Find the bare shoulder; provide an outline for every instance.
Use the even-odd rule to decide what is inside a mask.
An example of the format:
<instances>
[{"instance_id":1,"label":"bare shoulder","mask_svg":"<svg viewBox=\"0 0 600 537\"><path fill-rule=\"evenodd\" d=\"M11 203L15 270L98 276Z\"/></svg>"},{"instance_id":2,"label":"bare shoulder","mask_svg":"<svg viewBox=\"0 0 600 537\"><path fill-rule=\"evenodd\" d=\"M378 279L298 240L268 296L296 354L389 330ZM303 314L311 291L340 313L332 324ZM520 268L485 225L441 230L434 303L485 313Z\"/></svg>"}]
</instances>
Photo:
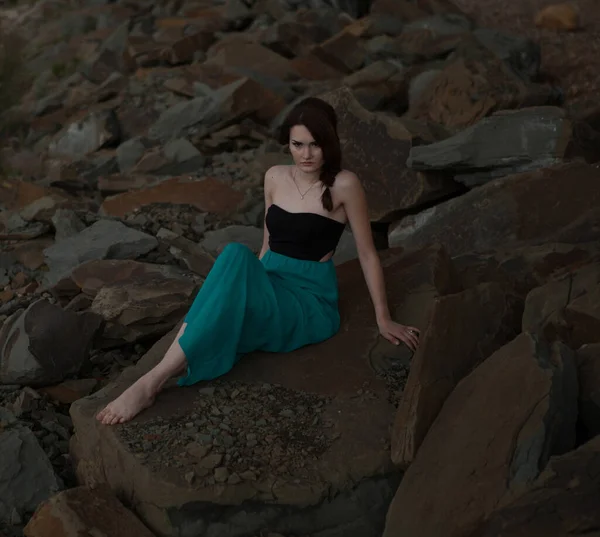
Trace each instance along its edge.
<instances>
[{"instance_id":1,"label":"bare shoulder","mask_svg":"<svg viewBox=\"0 0 600 537\"><path fill-rule=\"evenodd\" d=\"M342 198L354 195L362 191L362 185L357 175L349 170L342 170L336 177L334 188L337 194L339 194Z\"/></svg>"},{"instance_id":2,"label":"bare shoulder","mask_svg":"<svg viewBox=\"0 0 600 537\"><path fill-rule=\"evenodd\" d=\"M283 165L275 165L268 169L265 173L264 181L265 187L269 187L279 178L286 173L289 166Z\"/></svg>"}]
</instances>

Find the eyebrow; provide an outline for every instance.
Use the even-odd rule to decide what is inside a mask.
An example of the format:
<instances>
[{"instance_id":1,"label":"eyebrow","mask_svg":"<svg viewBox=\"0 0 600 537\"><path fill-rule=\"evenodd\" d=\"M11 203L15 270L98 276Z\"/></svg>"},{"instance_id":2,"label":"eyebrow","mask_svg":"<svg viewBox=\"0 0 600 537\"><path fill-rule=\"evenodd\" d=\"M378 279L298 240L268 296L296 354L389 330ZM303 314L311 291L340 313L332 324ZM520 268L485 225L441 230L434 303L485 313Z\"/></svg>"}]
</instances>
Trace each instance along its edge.
<instances>
[{"instance_id":1,"label":"eyebrow","mask_svg":"<svg viewBox=\"0 0 600 537\"><path fill-rule=\"evenodd\" d=\"M297 143L302 144L305 142L297 141L299 140L291 139L292 143ZM314 140L309 141L311 142L306 142L310 144L311 143L316 143L316 141Z\"/></svg>"}]
</instances>

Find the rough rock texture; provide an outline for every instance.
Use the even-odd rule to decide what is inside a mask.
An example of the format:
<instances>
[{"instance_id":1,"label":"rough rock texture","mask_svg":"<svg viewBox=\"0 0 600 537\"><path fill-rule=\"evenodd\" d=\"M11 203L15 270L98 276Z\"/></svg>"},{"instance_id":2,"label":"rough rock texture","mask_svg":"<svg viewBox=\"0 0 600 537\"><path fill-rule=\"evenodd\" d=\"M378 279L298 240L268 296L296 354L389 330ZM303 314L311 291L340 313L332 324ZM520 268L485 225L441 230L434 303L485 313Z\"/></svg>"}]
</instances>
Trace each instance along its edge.
<instances>
[{"instance_id":1,"label":"rough rock texture","mask_svg":"<svg viewBox=\"0 0 600 537\"><path fill-rule=\"evenodd\" d=\"M160 359L176 331L165 337L136 367L125 372L117 383L72 405L71 411L77 433L72 452L76 459L78 475L85 483L108 482L111 487L128 495L142 519L160 536L172 531L222 531L223 535L238 535L242 526L246 532L267 529L284 533L313 534L349 535L358 537L380 535L383 526L368 511L379 513L385 510L398 480L389 457L389 425L393 411L389 381L375 375L371 363L402 359L403 351L378 337L368 293L357 260L338 267L340 289L353 289L353 295L341 293L342 327L339 334L321 345L306 347L288 355L261 353L243 358L233 371L221 381L195 387L165 391L154 406L131 423L117 427L101 427L94 419L94 412ZM456 276L446 255L437 248L405 256L391 250L383 255L393 314L399 320L427 312L434 297L457 289ZM340 507L347 501L355 502L353 513ZM253 501L250 513L243 501ZM357 420L367 427L355 428ZM211 516L219 512L218 521Z\"/></svg>"},{"instance_id":2,"label":"rough rock texture","mask_svg":"<svg viewBox=\"0 0 600 537\"><path fill-rule=\"evenodd\" d=\"M62 484L55 474L51 464L38 442L34 434L27 428L13 428L0 433L0 488L0 522L9 520L15 509L18 517L34 511L40 503L62 488Z\"/></svg>"},{"instance_id":3,"label":"rough rock texture","mask_svg":"<svg viewBox=\"0 0 600 537\"><path fill-rule=\"evenodd\" d=\"M548 340L560 339L568 344L575 350L584 344L600 342L600 312L598 308L598 295L600 291L600 263L591 263L558 279L549 282L545 285L534 289L527 295L522 323L523 331L539 332Z\"/></svg>"},{"instance_id":4,"label":"rough rock texture","mask_svg":"<svg viewBox=\"0 0 600 537\"><path fill-rule=\"evenodd\" d=\"M25 537L80 537L83 532L92 532L96 534L114 537L153 537L152 533L105 487L94 489L83 487L78 487L59 493L39 506L33 517L24 530Z\"/></svg>"},{"instance_id":5,"label":"rough rock texture","mask_svg":"<svg viewBox=\"0 0 600 537\"><path fill-rule=\"evenodd\" d=\"M453 175L453 179L470 187L483 184L494 178L551 166L561 162L574 151L572 136L572 124L567 118L564 110L554 107L540 107L511 111L499 112L487 118L451 137L437 143L412 148L406 165L416 170L429 170L444 171Z\"/></svg>"},{"instance_id":6,"label":"rough rock texture","mask_svg":"<svg viewBox=\"0 0 600 537\"><path fill-rule=\"evenodd\" d=\"M102 326L102 318L92 313L78 314L63 310L43 299L35 302L25 310L19 310L5 321L0 332L0 382L6 384L41 385L59 382L70 375L77 374L87 359L94 339Z\"/></svg>"},{"instance_id":7,"label":"rough rock texture","mask_svg":"<svg viewBox=\"0 0 600 537\"><path fill-rule=\"evenodd\" d=\"M384 536L424 537L446 535L450 537L462 535L472 530L488 517L507 493L520 491L529 487L546 465L550 455L565 453L574 447L577 412L577 377L572 351L560 343L551 345L524 333L492 355L459 384L448 398L421 446L416 458L405 474L389 511Z\"/></svg>"},{"instance_id":8,"label":"rough rock texture","mask_svg":"<svg viewBox=\"0 0 600 537\"><path fill-rule=\"evenodd\" d=\"M131 228L118 221L106 220L100 220L76 235L61 241L44 250L45 259L50 271L46 276L47 283L51 285L68 276L72 270L84 262L99 259L134 259L154 249L158 243L154 237Z\"/></svg>"},{"instance_id":9,"label":"rough rock texture","mask_svg":"<svg viewBox=\"0 0 600 537\"><path fill-rule=\"evenodd\" d=\"M209 178L198 181L182 178L173 178L149 188L121 194L106 199L101 207L105 215L122 217L142 207L155 203L189 204L198 208L202 211L224 214L235 212L243 200L243 195L217 180Z\"/></svg>"},{"instance_id":10,"label":"rough rock texture","mask_svg":"<svg viewBox=\"0 0 600 537\"><path fill-rule=\"evenodd\" d=\"M458 186L446 177L420 174L407 168L406 161L417 133L411 132L409 124L405 123L400 119L387 116L379 116L365 110L355 99L346 87L321 96L333 105L338 115L338 130L343 150L344 160L343 165L358 175L366 191L371 221L391 221L395 215L447 196L457 191Z\"/></svg>"},{"instance_id":11,"label":"rough rock texture","mask_svg":"<svg viewBox=\"0 0 600 537\"><path fill-rule=\"evenodd\" d=\"M408 249L417 248L438 242L444 245L452 256L469 252L494 250L500 247L517 246L520 241L538 245L544 242L560 241L560 234L564 229L573 224L587 212L595 209L600 201L600 168L580 163L571 163L533 172L514 175L488 184L473 190L464 195L402 220L390 229L389 242L391 247L402 246ZM580 238L574 242L593 240L581 233L575 233Z\"/></svg>"},{"instance_id":12,"label":"rough rock texture","mask_svg":"<svg viewBox=\"0 0 600 537\"><path fill-rule=\"evenodd\" d=\"M413 461L423 440L447 398L458 383L491 354L514 338L520 331L523 303L506 288L498 284L483 284L457 294L441 297L435 300L426 331L421 334L419 347L411 363L411 369L395 420L392 436L392 458L395 463L405 468Z\"/></svg>"},{"instance_id":13,"label":"rough rock texture","mask_svg":"<svg viewBox=\"0 0 600 537\"><path fill-rule=\"evenodd\" d=\"M600 437L597 437L575 450L562 456L553 457L544 471L527 492L510 503L506 502L490 518L483 526L472 533L469 537L575 537L598 534L600 530L600 516L596 507L600 499L596 477L600 469Z\"/></svg>"}]
</instances>

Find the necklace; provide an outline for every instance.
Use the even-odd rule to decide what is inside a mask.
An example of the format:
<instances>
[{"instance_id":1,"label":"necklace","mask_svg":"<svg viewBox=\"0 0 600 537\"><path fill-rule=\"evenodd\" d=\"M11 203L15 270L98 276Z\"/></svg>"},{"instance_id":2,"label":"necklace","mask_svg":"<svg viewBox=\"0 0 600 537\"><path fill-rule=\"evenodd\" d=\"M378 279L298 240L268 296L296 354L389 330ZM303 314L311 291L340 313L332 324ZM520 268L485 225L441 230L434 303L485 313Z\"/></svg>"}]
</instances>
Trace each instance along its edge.
<instances>
[{"instance_id":1,"label":"necklace","mask_svg":"<svg viewBox=\"0 0 600 537\"><path fill-rule=\"evenodd\" d=\"M292 175L292 179L297 189L302 200L304 200L305 197L310 190L319 182L318 180L313 183L303 194L300 190L296 181L295 176L297 170L296 166Z\"/></svg>"}]
</instances>

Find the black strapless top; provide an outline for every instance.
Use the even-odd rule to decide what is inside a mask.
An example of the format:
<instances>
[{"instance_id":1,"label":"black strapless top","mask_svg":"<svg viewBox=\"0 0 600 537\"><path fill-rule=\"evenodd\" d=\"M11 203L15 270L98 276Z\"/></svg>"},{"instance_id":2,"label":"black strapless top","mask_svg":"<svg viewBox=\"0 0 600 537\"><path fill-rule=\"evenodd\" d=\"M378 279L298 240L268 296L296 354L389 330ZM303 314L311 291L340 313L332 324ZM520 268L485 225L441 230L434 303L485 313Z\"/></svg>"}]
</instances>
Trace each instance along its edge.
<instances>
[{"instance_id":1,"label":"black strapless top","mask_svg":"<svg viewBox=\"0 0 600 537\"><path fill-rule=\"evenodd\" d=\"M325 216L314 213L303 212L295 213L285 210L273 203L269 208L266 215L266 223L269 233L269 247L273 252L290 257L304 260L319 261L329 253L335 250L345 228L345 224Z\"/></svg>"}]
</instances>

